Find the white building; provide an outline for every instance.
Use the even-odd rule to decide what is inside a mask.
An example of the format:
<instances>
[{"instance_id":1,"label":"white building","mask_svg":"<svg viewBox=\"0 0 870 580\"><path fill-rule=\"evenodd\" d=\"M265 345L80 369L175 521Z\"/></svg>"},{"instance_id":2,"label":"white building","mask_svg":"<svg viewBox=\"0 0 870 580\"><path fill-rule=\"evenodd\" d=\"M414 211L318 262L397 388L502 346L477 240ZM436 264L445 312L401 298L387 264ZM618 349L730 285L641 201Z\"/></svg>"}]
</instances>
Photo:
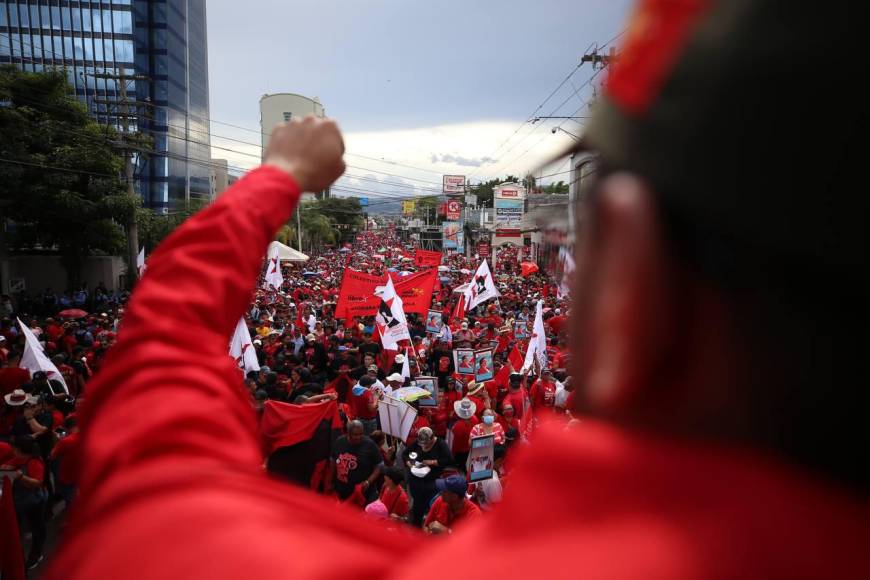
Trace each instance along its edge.
<instances>
[{"instance_id":1,"label":"white building","mask_svg":"<svg viewBox=\"0 0 870 580\"><path fill-rule=\"evenodd\" d=\"M292 93L264 94L260 100L260 116L262 151L261 155L265 156L269 139L273 128L280 123L289 121L294 118L303 118L309 115L313 115L321 118L325 117L325 110L318 97L311 98ZM314 194L307 192L303 195L303 200L314 199Z\"/></svg>"}]
</instances>

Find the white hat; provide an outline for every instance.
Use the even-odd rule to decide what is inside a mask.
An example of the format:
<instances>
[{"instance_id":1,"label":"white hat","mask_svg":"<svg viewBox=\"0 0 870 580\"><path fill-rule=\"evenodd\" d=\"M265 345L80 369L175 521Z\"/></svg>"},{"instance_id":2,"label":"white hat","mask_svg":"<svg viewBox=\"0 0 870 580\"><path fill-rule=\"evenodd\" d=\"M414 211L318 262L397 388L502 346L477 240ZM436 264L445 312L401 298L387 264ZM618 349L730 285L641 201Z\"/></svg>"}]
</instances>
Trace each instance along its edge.
<instances>
[{"instance_id":1,"label":"white hat","mask_svg":"<svg viewBox=\"0 0 870 580\"><path fill-rule=\"evenodd\" d=\"M462 322L461 325L461 327L463 330L468 329L468 322Z\"/></svg>"},{"instance_id":2,"label":"white hat","mask_svg":"<svg viewBox=\"0 0 870 580\"><path fill-rule=\"evenodd\" d=\"M467 398L463 398L462 400L454 402L454 410L457 416L458 416L462 419L470 419L476 412L477 408L475 403Z\"/></svg>"},{"instance_id":3,"label":"white hat","mask_svg":"<svg viewBox=\"0 0 870 580\"><path fill-rule=\"evenodd\" d=\"M1 335L0 336L0 342L5 342L6 340L5 336Z\"/></svg>"},{"instance_id":4,"label":"white hat","mask_svg":"<svg viewBox=\"0 0 870 580\"><path fill-rule=\"evenodd\" d=\"M405 355L401 354L397 354L395 357L395 362L401 364L405 362Z\"/></svg>"},{"instance_id":5,"label":"white hat","mask_svg":"<svg viewBox=\"0 0 870 580\"><path fill-rule=\"evenodd\" d=\"M397 373L393 373L386 378L387 382L404 382L404 378L401 374Z\"/></svg>"},{"instance_id":6,"label":"white hat","mask_svg":"<svg viewBox=\"0 0 870 580\"><path fill-rule=\"evenodd\" d=\"M37 398L30 395L21 389L15 389L4 397L7 405L12 406L22 406L26 404L35 404L39 401Z\"/></svg>"},{"instance_id":7,"label":"white hat","mask_svg":"<svg viewBox=\"0 0 870 580\"><path fill-rule=\"evenodd\" d=\"M476 394L484 388L484 383L476 383L473 379L467 383L467 395L470 396Z\"/></svg>"}]
</instances>

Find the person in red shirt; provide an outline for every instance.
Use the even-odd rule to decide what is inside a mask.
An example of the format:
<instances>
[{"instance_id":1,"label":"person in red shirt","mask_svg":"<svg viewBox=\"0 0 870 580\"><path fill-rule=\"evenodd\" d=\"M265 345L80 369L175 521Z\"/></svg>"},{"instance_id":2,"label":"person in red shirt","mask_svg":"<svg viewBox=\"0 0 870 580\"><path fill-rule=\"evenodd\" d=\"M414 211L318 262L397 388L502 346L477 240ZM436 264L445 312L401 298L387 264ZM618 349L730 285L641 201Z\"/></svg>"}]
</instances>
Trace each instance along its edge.
<instances>
[{"instance_id":1,"label":"person in red shirt","mask_svg":"<svg viewBox=\"0 0 870 580\"><path fill-rule=\"evenodd\" d=\"M540 379L536 380L533 384L530 391L530 398L532 407L537 411L542 410L555 411L556 390L556 386L552 371L549 369L544 369Z\"/></svg>"},{"instance_id":2,"label":"person in red shirt","mask_svg":"<svg viewBox=\"0 0 870 580\"><path fill-rule=\"evenodd\" d=\"M441 492L432 505L423 526L424 532L428 534L442 534L451 533L458 524L472 521L480 515L480 508L466 498L467 483L465 477L460 475L452 475L436 481L436 489Z\"/></svg>"},{"instance_id":3,"label":"person in red shirt","mask_svg":"<svg viewBox=\"0 0 870 580\"><path fill-rule=\"evenodd\" d=\"M28 436L14 438L12 445L15 456L4 465L0 465L0 470L13 471L13 497L16 511L19 521L25 522L32 534L32 543L25 565L29 569L35 568L42 560L44 556L43 552L47 535L47 529L43 511L47 498L47 494L44 486L45 476L45 466L40 456L40 450L36 440Z\"/></svg>"},{"instance_id":4,"label":"person in red shirt","mask_svg":"<svg viewBox=\"0 0 870 580\"><path fill-rule=\"evenodd\" d=\"M550 327L553 334L558 335L562 334L568 319L567 316L562 314L561 309L557 308L555 311L555 315L546 321L546 325Z\"/></svg>"},{"instance_id":5,"label":"person in red shirt","mask_svg":"<svg viewBox=\"0 0 870 580\"><path fill-rule=\"evenodd\" d=\"M407 516L409 512L409 503L407 495L402 486L405 480L405 471L398 467L389 467L384 469L383 473L384 477L384 484L381 490L379 499L386 506L388 514L391 518L404 520Z\"/></svg>"},{"instance_id":6,"label":"person in red shirt","mask_svg":"<svg viewBox=\"0 0 870 580\"><path fill-rule=\"evenodd\" d=\"M512 373L509 378L509 390L503 401L503 405L508 402L512 407L516 415L517 419L522 420L528 404L529 400L525 387L522 383L523 379L522 375L518 373Z\"/></svg>"},{"instance_id":7,"label":"person in red shirt","mask_svg":"<svg viewBox=\"0 0 870 580\"><path fill-rule=\"evenodd\" d=\"M477 408L477 404L466 398L458 401L454 405L454 412L458 419L451 429L453 438L451 451L459 468L464 470L466 462L470 449L470 437L471 429L480 422L476 416Z\"/></svg>"},{"instance_id":8,"label":"person in red shirt","mask_svg":"<svg viewBox=\"0 0 870 580\"><path fill-rule=\"evenodd\" d=\"M0 369L0 396L4 396L21 387L25 384L30 381L30 374L28 370L18 366L20 359L19 353L15 351L11 351L8 355L6 365Z\"/></svg>"},{"instance_id":9,"label":"person in red shirt","mask_svg":"<svg viewBox=\"0 0 870 580\"><path fill-rule=\"evenodd\" d=\"M515 411L513 405L506 400L501 407L502 414L496 418L497 422L502 426L503 432L507 433L512 428L519 430L520 428L519 420L515 415Z\"/></svg>"}]
</instances>

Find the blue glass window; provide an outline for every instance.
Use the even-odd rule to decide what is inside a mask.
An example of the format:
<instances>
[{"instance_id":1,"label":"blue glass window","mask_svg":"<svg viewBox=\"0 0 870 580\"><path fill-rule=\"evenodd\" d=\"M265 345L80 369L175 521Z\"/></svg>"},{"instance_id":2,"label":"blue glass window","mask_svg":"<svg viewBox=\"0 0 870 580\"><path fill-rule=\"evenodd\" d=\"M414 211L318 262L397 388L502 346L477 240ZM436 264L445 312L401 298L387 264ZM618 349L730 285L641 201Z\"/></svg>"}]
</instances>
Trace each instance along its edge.
<instances>
[{"instance_id":1,"label":"blue glass window","mask_svg":"<svg viewBox=\"0 0 870 580\"><path fill-rule=\"evenodd\" d=\"M132 34L132 14L127 11L113 11L113 20L114 22L113 29L115 33L126 34Z\"/></svg>"},{"instance_id":2,"label":"blue glass window","mask_svg":"<svg viewBox=\"0 0 870 580\"><path fill-rule=\"evenodd\" d=\"M72 29L70 14L70 10L69 6L65 6L61 8L62 20L62 24L63 30L68 31Z\"/></svg>"},{"instance_id":3,"label":"blue glass window","mask_svg":"<svg viewBox=\"0 0 870 580\"><path fill-rule=\"evenodd\" d=\"M72 45L72 38L69 36L63 36L64 46L64 57L67 59L71 59L73 54Z\"/></svg>"},{"instance_id":4,"label":"blue glass window","mask_svg":"<svg viewBox=\"0 0 870 580\"><path fill-rule=\"evenodd\" d=\"M50 14L50 8L46 5L40 6L41 22L41 29L51 29Z\"/></svg>"},{"instance_id":5,"label":"blue glass window","mask_svg":"<svg viewBox=\"0 0 870 580\"><path fill-rule=\"evenodd\" d=\"M9 12L9 27L18 27L18 14L17 10L13 7Z\"/></svg>"},{"instance_id":6,"label":"blue glass window","mask_svg":"<svg viewBox=\"0 0 870 580\"><path fill-rule=\"evenodd\" d=\"M103 30L106 34L113 30L112 23L112 10L105 10L102 12L103 26Z\"/></svg>"},{"instance_id":7,"label":"blue glass window","mask_svg":"<svg viewBox=\"0 0 870 580\"><path fill-rule=\"evenodd\" d=\"M30 23L31 28L40 28L39 21L39 7L36 5L30 5Z\"/></svg>"},{"instance_id":8,"label":"blue glass window","mask_svg":"<svg viewBox=\"0 0 870 580\"><path fill-rule=\"evenodd\" d=\"M88 38L84 38L82 41L84 53L84 59L88 61L93 61L93 48L92 39Z\"/></svg>"},{"instance_id":9,"label":"blue glass window","mask_svg":"<svg viewBox=\"0 0 870 580\"><path fill-rule=\"evenodd\" d=\"M63 48L62 43L63 45L62 37L58 36L53 36L53 53L55 53L51 56L55 59L59 60L63 58L63 51L62 53Z\"/></svg>"},{"instance_id":10,"label":"blue glass window","mask_svg":"<svg viewBox=\"0 0 870 580\"><path fill-rule=\"evenodd\" d=\"M73 41L74 49L74 56L76 60L83 60L85 57L83 46L83 39L79 37L74 37Z\"/></svg>"},{"instance_id":11,"label":"blue glass window","mask_svg":"<svg viewBox=\"0 0 870 580\"><path fill-rule=\"evenodd\" d=\"M77 32L79 32L82 30L81 13L80 9L76 7L77 8L71 8L72 12L72 29Z\"/></svg>"},{"instance_id":12,"label":"blue glass window","mask_svg":"<svg viewBox=\"0 0 870 580\"><path fill-rule=\"evenodd\" d=\"M61 30L61 25L60 8L57 6L50 6L51 14L51 28L54 30Z\"/></svg>"},{"instance_id":13,"label":"blue glass window","mask_svg":"<svg viewBox=\"0 0 870 580\"><path fill-rule=\"evenodd\" d=\"M28 7L25 3L18 6L20 13L20 27L24 28L29 26L29 14Z\"/></svg>"},{"instance_id":14,"label":"blue glass window","mask_svg":"<svg viewBox=\"0 0 870 580\"><path fill-rule=\"evenodd\" d=\"M102 32L101 23L101 11L96 8L91 11L92 12L92 16L93 32Z\"/></svg>"},{"instance_id":15,"label":"blue glass window","mask_svg":"<svg viewBox=\"0 0 870 580\"><path fill-rule=\"evenodd\" d=\"M95 54L94 55L95 60L100 61L104 61L103 50L103 43L101 38L95 38L94 41Z\"/></svg>"},{"instance_id":16,"label":"blue glass window","mask_svg":"<svg viewBox=\"0 0 870 580\"><path fill-rule=\"evenodd\" d=\"M106 61L112 61L114 58L114 52L112 46L112 40L108 38L104 38L104 56Z\"/></svg>"},{"instance_id":17,"label":"blue glass window","mask_svg":"<svg viewBox=\"0 0 870 580\"><path fill-rule=\"evenodd\" d=\"M83 7L82 12L82 16L83 30L89 33L92 29L91 22L91 10Z\"/></svg>"}]
</instances>

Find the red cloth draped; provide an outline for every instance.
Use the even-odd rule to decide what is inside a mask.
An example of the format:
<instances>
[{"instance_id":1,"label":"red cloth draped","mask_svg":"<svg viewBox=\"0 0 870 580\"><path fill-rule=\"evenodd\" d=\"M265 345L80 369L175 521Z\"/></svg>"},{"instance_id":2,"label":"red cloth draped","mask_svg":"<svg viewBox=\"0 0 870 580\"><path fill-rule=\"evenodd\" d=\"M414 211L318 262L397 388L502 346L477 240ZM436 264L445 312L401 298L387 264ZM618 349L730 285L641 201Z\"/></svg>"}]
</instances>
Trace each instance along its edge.
<instances>
[{"instance_id":1,"label":"red cloth draped","mask_svg":"<svg viewBox=\"0 0 870 580\"><path fill-rule=\"evenodd\" d=\"M279 448L296 444L310 439L323 420L331 420L334 429L342 429L336 401L330 401L308 405L295 405L270 400L265 403L263 415L259 427L260 435L264 445L265 453L269 455Z\"/></svg>"}]
</instances>

